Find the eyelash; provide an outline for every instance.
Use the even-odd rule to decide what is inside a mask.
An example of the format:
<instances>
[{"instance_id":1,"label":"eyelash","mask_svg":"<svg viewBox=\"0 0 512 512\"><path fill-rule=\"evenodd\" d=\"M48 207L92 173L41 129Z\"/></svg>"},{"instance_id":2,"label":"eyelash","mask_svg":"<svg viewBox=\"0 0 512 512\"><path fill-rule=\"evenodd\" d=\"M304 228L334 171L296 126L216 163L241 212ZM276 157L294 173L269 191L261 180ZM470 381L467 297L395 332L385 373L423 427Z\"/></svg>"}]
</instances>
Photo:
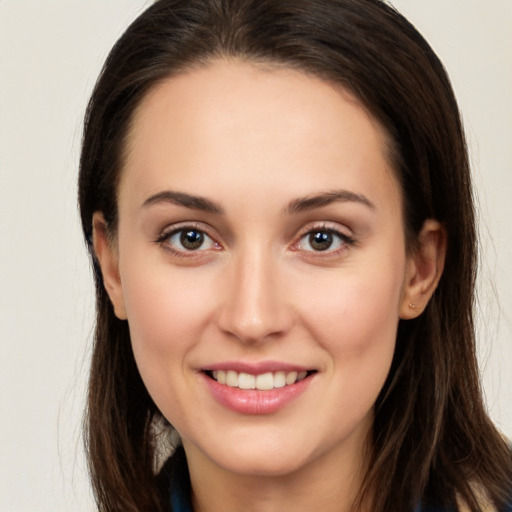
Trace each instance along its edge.
<instances>
[{"instance_id":1,"label":"eyelash","mask_svg":"<svg viewBox=\"0 0 512 512\"><path fill-rule=\"evenodd\" d=\"M189 258L198 257L198 255L208 249L201 249L201 246L196 250L184 248L182 249L176 249L169 241L172 237L189 232L194 232L208 238L213 245L212 250L220 250L221 245L217 243L204 227L204 226L192 223L189 223L177 226L174 226L170 229L166 230L156 239L156 243L163 247L166 251L169 251L172 255L184 258Z\"/></svg>"},{"instance_id":2,"label":"eyelash","mask_svg":"<svg viewBox=\"0 0 512 512\"><path fill-rule=\"evenodd\" d=\"M155 241L167 251L176 256L184 258L190 258L197 257L206 251L211 250L220 250L222 247L208 232L202 225L191 223L171 227L173 229L165 230ZM312 235L322 234L326 234L338 239L339 246L334 249L328 247L324 250L306 250L303 252L312 253L310 256L319 257L323 257L336 255L348 249L348 247L356 245L356 240L333 226L323 223L323 224L307 228L301 232L298 240L291 245L291 249L295 251L303 250L304 239L309 241L305 242L310 244ZM179 235L183 236L187 232L194 232L208 238L213 246L206 249L202 248L203 243L196 249L177 249L169 242L171 238Z\"/></svg>"},{"instance_id":3,"label":"eyelash","mask_svg":"<svg viewBox=\"0 0 512 512\"><path fill-rule=\"evenodd\" d=\"M334 256L346 250L351 246L356 245L356 240L352 237L341 231L336 227L325 223L310 227L309 227L300 234L299 240L292 245L293 250L303 250L303 241L306 240L309 244L312 236L318 234L328 234L338 239L339 246L335 249L331 249L330 246L323 250L306 250L305 252L311 253L316 257Z\"/></svg>"}]
</instances>

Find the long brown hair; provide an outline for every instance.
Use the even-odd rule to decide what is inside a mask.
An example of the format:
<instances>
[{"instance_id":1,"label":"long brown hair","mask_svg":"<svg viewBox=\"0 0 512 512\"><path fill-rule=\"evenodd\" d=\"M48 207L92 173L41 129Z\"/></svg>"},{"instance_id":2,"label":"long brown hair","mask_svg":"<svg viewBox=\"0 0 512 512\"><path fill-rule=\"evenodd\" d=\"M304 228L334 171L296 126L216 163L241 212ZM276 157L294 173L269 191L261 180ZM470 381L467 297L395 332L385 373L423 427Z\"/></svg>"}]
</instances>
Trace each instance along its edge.
<instances>
[{"instance_id":1,"label":"long brown hair","mask_svg":"<svg viewBox=\"0 0 512 512\"><path fill-rule=\"evenodd\" d=\"M446 72L433 50L409 22L381 0L158 0L128 28L109 54L86 112L79 180L79 198L84 235L93 261L97 298L97 317L86 420L86 440L92 481L100 511L158 510L165 506L156 484L155 461L159 440L153 426L163 418L142 383L132 353L128 325L114 316L92 248L92 214L101 210L114 237L117 219L116 189L122 167L125 140L134 111L151 88L165 78L222 57L275 63L303 71L337 84L352 92L389 133L395 170L403 191L405 228L410 248L427 217L442 221L448 236L448 250L444 274L430 303L419 319L400 322L394 361L386 383L376 403L370 466L360 497L378 488L374 501L374 512L410 511L425 496L442 507L454 502L457 495L475 512L479 510L476 486L498 507L503 507L512 477L512 462L509 448L486 414L481 394L475 350L473 307L477 244L468 159L459 112Z\"/></svg>"}]
</instances>

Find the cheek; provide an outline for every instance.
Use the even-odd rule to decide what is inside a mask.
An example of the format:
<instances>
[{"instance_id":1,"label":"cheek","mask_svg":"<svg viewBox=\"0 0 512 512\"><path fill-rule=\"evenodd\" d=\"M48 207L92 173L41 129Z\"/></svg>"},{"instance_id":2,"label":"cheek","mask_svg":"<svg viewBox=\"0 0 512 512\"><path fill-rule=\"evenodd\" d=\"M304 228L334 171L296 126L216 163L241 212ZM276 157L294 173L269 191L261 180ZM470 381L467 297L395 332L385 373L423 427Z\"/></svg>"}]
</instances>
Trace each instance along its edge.
<instances>
[{"instance_id":1,"label":"cheek","mask_svg":"<svg viewBox=\"0 0 512 512\"><path fill-rule=\"evenodd\" d=\"M332 380L325 398L325 402L331 409L326 413L332 417L333 436L344 435L370 415L376 400L389 373L395 349L398 320L398 306L401 293L401 285L400 274L388 275L383 279L382 273L369 271L359 274L354 271L353 275L344 279L336 286L333 279L329 294L322 294L323 298L311 297L311 306L308 323L310 331L318 343L330 357L327 371Z\"/></svg>"},{"instance_id":2,"label":"cheek","mask_svg":"<svg viewBox=\"0 0 512 512\"><path fill-rule=\"evenodd\" d=\"M325 276L323 283L319 283L314 294L303 292L304 302L309 306L303 310L309 331L326 352L330 354L330 362L336 384L333 389L351 390L349 396L344 395L346 410L362 410L372 406L388 374L394 352L399 318L399 306L402 293L405 268L405 256L402 251L387 250L388 258L383 258L384 251L373 261L365 261L365 265L355 265L336 270L331 276Z\"/></svg>"},{"instance_id":3,"label":"cheek","mask_svg":"<svg viewBox=\"0 0 512 512\"><path fill-rule=\"evenodd\" d=\"M170 407L174 410L180 410L179 397L183 395L179 390L188 384L183 379L187 365L189 355L200 341L204 324L207 320L210 289L200 271L186 274L165 264L153 262L146 255L146 263L141 261L134 250L120 268L123 292L130 330L130 334L135 360L142 378L151 396L159 406Z\"/></svg>"},{"instance_id":4,"label":"cheek","mask_svg":"<svg viewBox=\"0 0 512 512\"><path fill-rule=\"evenodd\" d=\"M327 277L324 286L317 286L314 293L304 293L304 303L307 307L310 328L319 332L316 338L332 345L331 349L362 351L373 344L394 342L399 318L399 308L402 291L403 272L377 269L367 267L359 269L341 269L338 276ZM397 265L400 270L403 266Z\"/></svg>"},{"instance_id":5,"label":"cheek","mask_svg":"<svg viewBox=\"0 0 512 512\"><path fill-rule=\"evenodd\" d=\"M127 268L127 279L123 287L126 299L126 307L134 356L141 377L151 397L164 416L180 431L189 431L191 423L199 420L195 411L189 408L195 398L189 394L193 386L195 373L190 371L190 356L201 340L202 322L206 316L205 302L198 300L198 285L193 278L183 279L178 272L171 273L168 268L155 266L145 271L130 272Z\"/></svg>"},{"instance_id":6,"label":"cheek","mask_svg":"<svg viewBox=\"0 0 512 512\"><path fill-rule=\"evenodd\" d=\"M187 296L178 298L179 294L170 292L169 288L165 287L162 282L154 283L147 279L142 281L136 278L125 281L123 288L127 313L134 350L139 351L143 349L150 351L156 356L169 351L179 351L186 340L183 334L194 326L190 325L189 312L192 307L188 303ZM180 317L180 322L175 321Z\"/></svg>"},{"instance_id":7,"label":"cheek","mask_svg":"<svg viewBox=\"0 0 512 512\"><path fill-rule=\"evenodd\" d=\"M211 287L208 283L208 274L200 269L195 272L188 272L174 268L164 263L153 262L148 257L143 265L137 265L138 259L134 253L121 269L123 292L133 343L146 345L156 352L175 351L186 348L206 320L206 309L209 302L208 296L211 295Z\"/></svg>"}]
</instances>

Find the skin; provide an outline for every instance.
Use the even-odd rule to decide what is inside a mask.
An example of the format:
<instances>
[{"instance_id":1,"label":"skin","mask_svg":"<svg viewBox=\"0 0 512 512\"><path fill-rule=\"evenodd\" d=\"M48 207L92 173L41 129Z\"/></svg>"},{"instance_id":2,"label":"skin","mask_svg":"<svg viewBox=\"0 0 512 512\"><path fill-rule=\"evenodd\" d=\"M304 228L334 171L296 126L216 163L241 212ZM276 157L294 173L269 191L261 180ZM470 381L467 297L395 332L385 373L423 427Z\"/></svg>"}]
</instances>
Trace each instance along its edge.
<instances>
[{"instance_id":1,"label":"skin","mask_svg":"<svg viewBox=\"0 0 512 512\"><path fill-rule=\"evenodd\" d=\"M273 69L235 61L217 61L160 83L144 98L134 118L118 192L119 222L116 241L110 244L101 212L94 215L94 245L117 316L129 322L135 358L145 384L158 407L181 434L190 469L195 511L350 510L365 469L365 449L373 419L373 406L388 373L393 355L398 321L421 315L442 273L445 245L443 228L433 220L426 221L414 253L407 252L404 234L401 192L386 153L386 133L350 94L318 79L291 70ZM304 392L273 414L243 414L221 405L208 390L202 369L223 361L262 362L272 360L316 370ZM207 233L206 242L196 250L186 250L172 233L185 227ZM187 206L161 198L169 191L205 198L223 213L199 209L197 200ZM309 234L335 232L328 250L314 250ZM305 208L305 198L337 192L336 199Z\"/></svg>"}]
</instances>

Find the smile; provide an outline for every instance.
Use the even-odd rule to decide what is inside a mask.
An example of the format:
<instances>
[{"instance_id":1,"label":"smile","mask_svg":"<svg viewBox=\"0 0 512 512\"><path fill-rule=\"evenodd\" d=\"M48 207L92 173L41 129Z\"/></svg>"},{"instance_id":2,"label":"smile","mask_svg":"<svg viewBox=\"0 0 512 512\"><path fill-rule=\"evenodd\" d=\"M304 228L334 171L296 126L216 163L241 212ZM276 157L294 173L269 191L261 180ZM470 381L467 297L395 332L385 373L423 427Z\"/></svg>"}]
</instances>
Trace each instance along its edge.
<instances>
[{"instance_id":1,"label":"smile","mask_svg":"<svg viewBox=\"0 0 512 512\"><path fill-rule=\"evenodd\" d=\"M267 362L260 365L253 365L241 363L224 363L221 368L204 369L199 372L211 395L219 404L237 413L253 415L260 415L276 413L305 393L319 372L315 370L308 371L303 368L283 368L284 364ZM233 368L238 366L237 371Z\"/></svg>"},{"instance_id":2,"label":"smile","mask_svg":"<svg viewBox=\"0 0 512 512\"><path fill-rule=\"evenodd\" d=\"M285 372L286 371L268 372L255 375L243 372L237 372L233 370L215 370L207 373L210 377L219 383L230 387L245 390L255 390L266 391L281 388L292 385L305 379L311 372L303 371L299 372L295 371Z\"/></svg>"}]
</instances>

